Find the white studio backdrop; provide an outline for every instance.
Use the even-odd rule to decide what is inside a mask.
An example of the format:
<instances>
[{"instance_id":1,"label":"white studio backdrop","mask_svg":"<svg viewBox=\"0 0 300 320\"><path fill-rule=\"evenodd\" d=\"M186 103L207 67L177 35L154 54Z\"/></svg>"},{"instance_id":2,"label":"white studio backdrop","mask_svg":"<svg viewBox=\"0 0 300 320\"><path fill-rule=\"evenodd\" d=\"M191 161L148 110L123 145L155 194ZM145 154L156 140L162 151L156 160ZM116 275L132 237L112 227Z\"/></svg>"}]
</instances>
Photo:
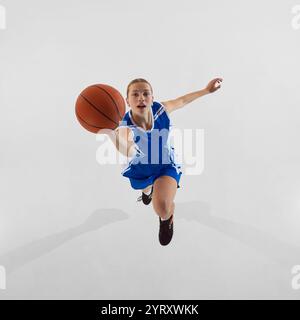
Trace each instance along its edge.
<instances>
[{"instance_id":1,"label":"white studio backdrop","mask_svg":"<svg viewBox=\"0 0 300 320\"><path fill-rule=\"evenodd\" d=\"M292 268L300 263L300 153L299 144L300 104L299 81L300 32L298 26L297 1L176 1L113 0L107 1L36 1L1 1L3 22L0 29L0 174L0 265L6 270L6 289L0 289L0 299L149 299L300 298L300 292L293 284ZM201 89L213 78L219 76L224 77L222 88L214 94L199 99L172 114L173 126L180 129L204 129L204 171L199 175L183 175L176 199L174 237L169 247L160 247L158 240L158 219L152 208L135 203L139 193L131 189L128 181L122 177L120 165L99 165L95 159L99 142L94 135L81 128L75 117L74 106L78 94L89 84L104 83L115 86L125 97L127 84L134 78L143 77L153 85L155 101L164 101Z\"/></svg>"}]
</instances>

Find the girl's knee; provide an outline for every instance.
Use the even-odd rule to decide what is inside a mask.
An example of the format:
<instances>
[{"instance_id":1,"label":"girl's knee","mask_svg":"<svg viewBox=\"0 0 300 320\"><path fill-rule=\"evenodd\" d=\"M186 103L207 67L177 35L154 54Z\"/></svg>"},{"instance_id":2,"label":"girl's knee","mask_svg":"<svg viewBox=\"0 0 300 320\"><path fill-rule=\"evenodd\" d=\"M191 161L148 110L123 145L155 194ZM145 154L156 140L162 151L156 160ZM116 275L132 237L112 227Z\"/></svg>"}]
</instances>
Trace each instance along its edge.
<instances>
[{"instance_id":1,"label":"girl's knee","mask_svg":"<svg viewBox=\"0 0 300 320\"><path fill-rule=\"evenodd\" d=\"M160 215L168 215L173 209L174 211L174 202L171 202L164 199L158 199L160 200L153 201L153 206L155 211Z\"/></svg>"}]
</instances>

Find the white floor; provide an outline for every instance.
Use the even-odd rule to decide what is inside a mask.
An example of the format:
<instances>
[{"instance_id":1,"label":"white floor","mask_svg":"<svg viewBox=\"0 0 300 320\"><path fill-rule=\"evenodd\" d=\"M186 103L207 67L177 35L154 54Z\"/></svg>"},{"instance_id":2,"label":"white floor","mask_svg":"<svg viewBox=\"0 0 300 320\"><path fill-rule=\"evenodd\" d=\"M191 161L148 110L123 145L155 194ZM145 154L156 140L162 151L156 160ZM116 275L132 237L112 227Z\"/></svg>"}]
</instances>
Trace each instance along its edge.
<instances>
[{"instance_id":1,"label":"white floor","mask_svg":"<svg viewBox=\"0 0 300 320\"><path fill-rule=\"evenodd\" d=\"M280 299L300 299L300 280L291 270L300 264L300 125L299 58L300 16L295 1L211 1L151 0L151 6L140 0L84 1L54 0L50 2L34 0L22 1L0 0L6 11L6 28L0 28L0 102L1 114L0 137L0 299ZM135 202L139 194L131 189L127 180L122 177L120 165L100 165L96 160L101 142L81 127L76 118L74 108L79 93L90 84L103 83L115 86L125 97L127 84L136 77L146 78L153 86L155 101L166 101L204 88L212 78L224 77L222 88L214 94L200 98L170 115L173 125L183 133L185 129L204 131L202 150L196 157L194 152L202 141L188 139L194 149L189 151L204 169L196 175L183 174L176 197L174 237L170 245L162 248L158 241L158 218L151 208ZM196 165L185 160L183 169Z\"/></svg>"},{"instance_id":2,"label":"white floor","mask_svg":"<svg viewBox=\"0 0 300 320\"><path fill-rule=\"evenodd\" d=\"M1 299L280 299L298 299L300 293L292 289L291 283L292 279L291 268L300 256L300 248L277 239L268 233L255 228L211 215L208 204L200 202L177 203L174 238L169 246L161 247L157 241L158 221L151 209L138 204L130 211L125 211L115 208L95 210L86 216L86 220L77 226L73 226L52 234L48 234L7 252L0 257L1 264L5 266L7 274L6 289L0 291Z\"/></svg>"}]
</instances>

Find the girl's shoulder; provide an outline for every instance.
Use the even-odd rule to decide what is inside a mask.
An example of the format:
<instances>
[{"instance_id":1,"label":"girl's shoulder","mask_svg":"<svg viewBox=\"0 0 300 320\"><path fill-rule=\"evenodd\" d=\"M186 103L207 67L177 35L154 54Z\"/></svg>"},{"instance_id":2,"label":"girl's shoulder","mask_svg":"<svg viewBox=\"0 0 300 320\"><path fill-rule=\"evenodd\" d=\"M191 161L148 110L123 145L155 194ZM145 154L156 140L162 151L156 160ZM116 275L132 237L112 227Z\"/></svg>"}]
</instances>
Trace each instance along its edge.
<instances>
[{"instance_id":1,"label":"girl's shoulder","mask_svg":"<svg viewBox=\"0 0 300 320\"><path fill-rule=\"evenodd\" d=\"M129 115L130 110L130 108L125 114L119 124L120 128L122 126L131 126L134 124L131 122L130 113Z\"/></svg>"},{"instance_id":2,"label":"girl's shoulder","mask_svg":"<svg viewBox=\"0 0 300 320\"><path fill-rule=\"evenodd\" d=\"M154 101L153 104L152 108L153 112L154 119L155 119L162 115L162 114L166 114L168 117L168 114L167 114L165 106L160 102L156 101Z\"/></svg>"}]
</instances>

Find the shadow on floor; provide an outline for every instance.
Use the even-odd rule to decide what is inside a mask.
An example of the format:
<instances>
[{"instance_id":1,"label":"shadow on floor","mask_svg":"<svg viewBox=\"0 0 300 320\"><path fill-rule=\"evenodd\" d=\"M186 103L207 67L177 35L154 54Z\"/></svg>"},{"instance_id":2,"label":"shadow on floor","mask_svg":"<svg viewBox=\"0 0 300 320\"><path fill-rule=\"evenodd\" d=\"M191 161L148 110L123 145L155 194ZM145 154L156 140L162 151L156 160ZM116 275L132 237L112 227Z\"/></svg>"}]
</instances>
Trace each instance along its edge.
<instances>
[{"instance_id":1,"label":"shadow on floor","mask_svg":"<svg viewBox=\"0 0 300 320\"><path fill-rule=\"evenodd\" d=\"M26 264L56 249L71 240L86 233L94 231L104 227L129 218L129 214L117 209L101 209L94 212L81 224L77 226L33 241L23 246L21 246L0 256L0 265L4 266L7 274L12 272Z\"/></svg>"}]
</instances>

